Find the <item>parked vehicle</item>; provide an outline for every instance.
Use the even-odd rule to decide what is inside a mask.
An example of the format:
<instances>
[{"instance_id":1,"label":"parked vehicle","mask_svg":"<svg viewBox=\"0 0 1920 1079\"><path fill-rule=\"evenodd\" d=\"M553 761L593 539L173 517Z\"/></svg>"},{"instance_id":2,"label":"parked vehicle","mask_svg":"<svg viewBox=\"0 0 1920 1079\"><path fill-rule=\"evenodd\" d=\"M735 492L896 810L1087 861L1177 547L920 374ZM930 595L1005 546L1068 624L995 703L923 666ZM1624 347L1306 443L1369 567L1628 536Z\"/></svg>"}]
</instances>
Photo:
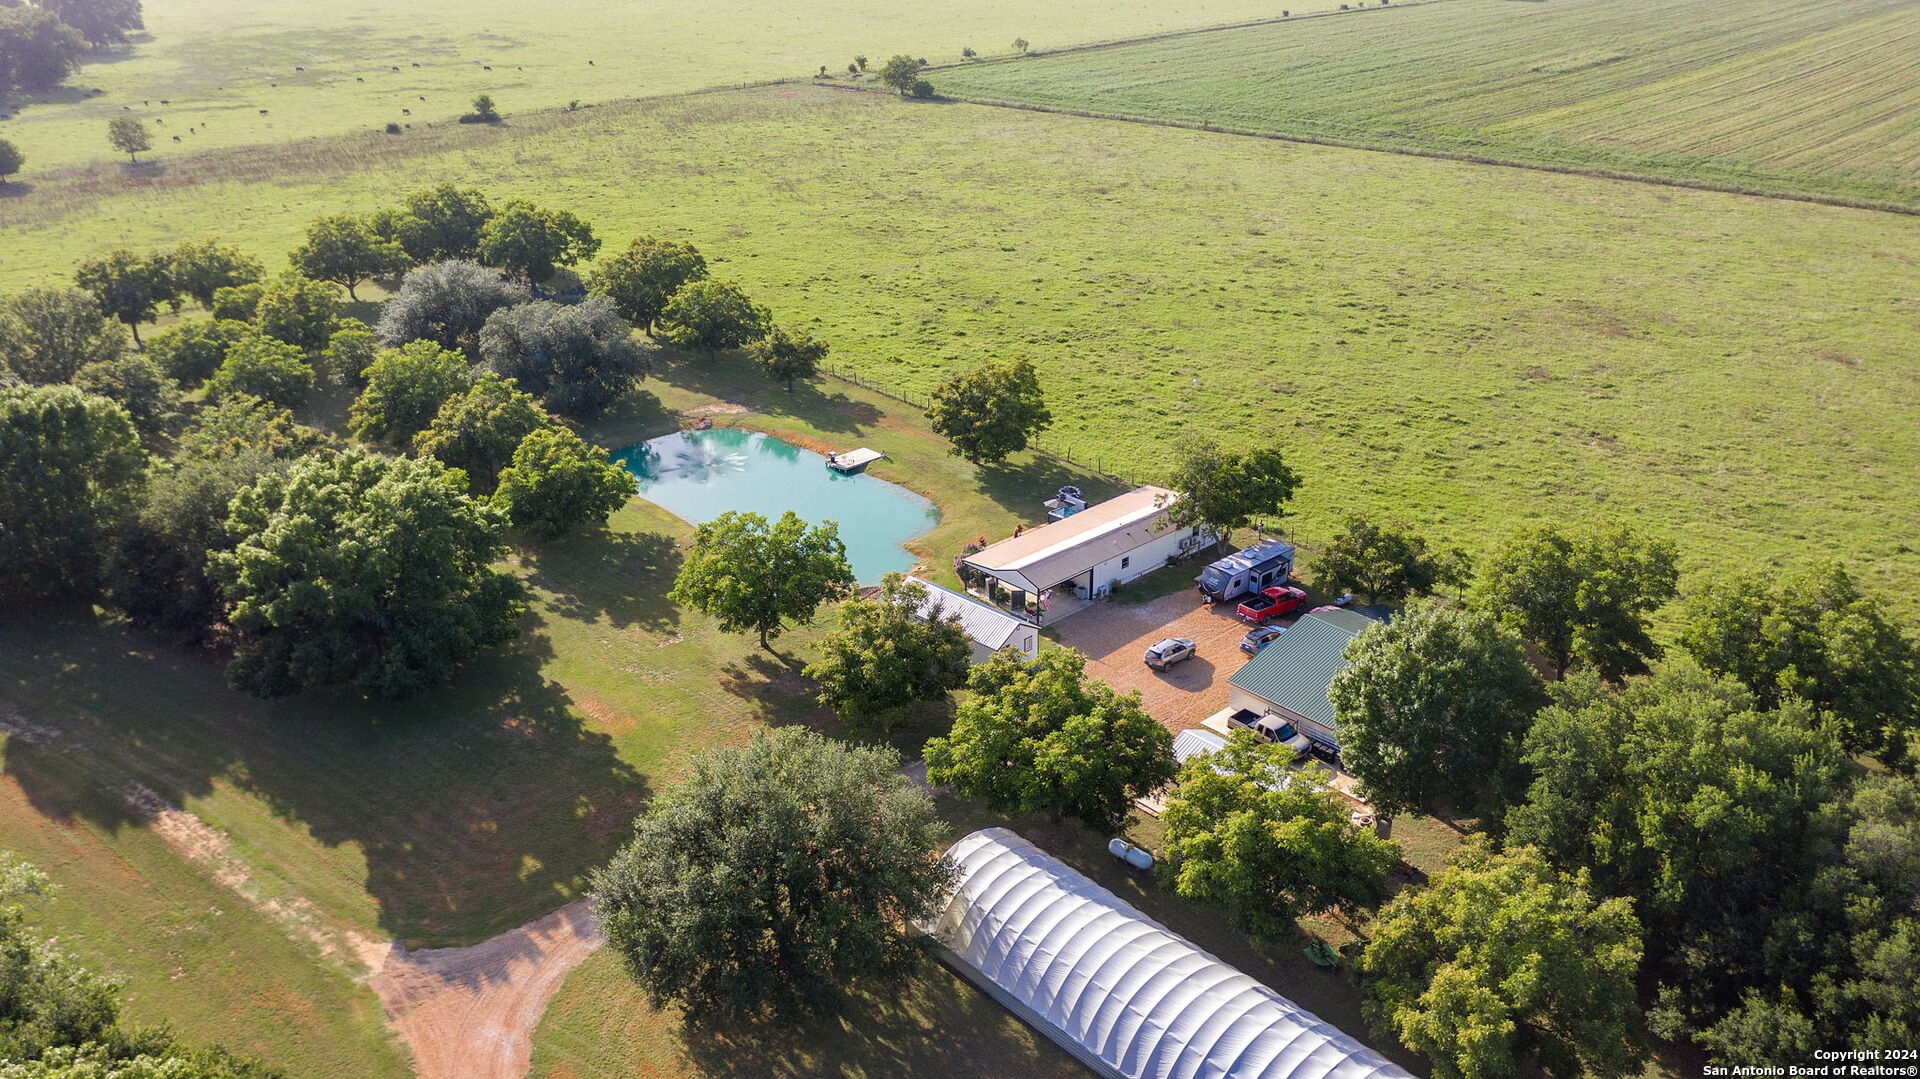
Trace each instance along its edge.
<instances>
[{"instance_id":1,"label":"parked vehicle","mask_svg":"<svg viewBox=\"0 0 1920 1079\"><path fill-rule=\"evenodd\" d=\"M1304 605L1307 595L1304 590L1294 586L1271 587L1240 604L1237 610L1238 617L1251 623L1258 624L1293 611Z\"/></svg>"},{"instance_id":2,"label":"parked vehicle","mask_svg":"<svg viewBox=\"0 0 1920 1079\"><path fill-rule=\"evenodd\" d=\"M1244 635L1239 644L1241 650L1249 654L1256 654L1260 649L1285 632L1285 627L1271 626L1258 626Z\"/></svg>"},{"instance_id":3,"label":"parked vehicle","mask_svg":"<svg viewBox=\"0 0 1920 1079\"><path fill-rule=\"evenodd\" d=\"M1184 638L1167 638L1159 641L1146 650L1144 661L1147 666L1156 670L1164 670L1197 654L1197 647L1194 641Z\"/></svg>"},{"instance_id":4,"label":"parked vehicle","mask_svg":"<svg viewBox=\"0 0 1920 1079\"><path fill-rule=\"evenodd\" d=\"M1307 755L1313 748L1313 742L1302 734L1289 722L1276 715L1260 715L1243 708L1226 718L1229 728L1250 730L1263 741L1287 746L1298 756Z\"/></svg>"},{"instance_id":5,"label":"parked vehicle","mask_svg":"<svg viewBox=\"0 0 1920 1079\"><path fill-rule=\"evenodd\" d=\"M1211 604L1236 600L1241 596L1285 583L1289 579L1296 551L1292 545L1278 539L1264 541L1210 563L1195 580L1204 600Z\"/></svg>"}]
</instances>

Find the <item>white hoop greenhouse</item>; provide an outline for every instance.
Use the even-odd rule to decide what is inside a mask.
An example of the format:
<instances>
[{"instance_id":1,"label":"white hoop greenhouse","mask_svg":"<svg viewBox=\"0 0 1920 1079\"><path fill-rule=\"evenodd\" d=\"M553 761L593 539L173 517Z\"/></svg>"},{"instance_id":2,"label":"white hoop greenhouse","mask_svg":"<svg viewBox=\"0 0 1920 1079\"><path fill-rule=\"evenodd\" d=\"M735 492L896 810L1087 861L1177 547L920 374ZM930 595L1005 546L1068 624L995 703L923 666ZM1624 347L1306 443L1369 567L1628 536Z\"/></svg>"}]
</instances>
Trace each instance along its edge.
<instances>
[{"instance_id":1,"label":"white hoop greenhouse","mask_svg":"<svg viewBox=\"0 0 1920 1079\"><path fill-rule=\"evenodd\" d=\"M1324 1021L1148 918L1118 897L1009 830L992 827L965 835L948 852L958 866L957 889L930 930L943 946L943 959L970 980L1106 1079L1410 1079L1409 1073Z\"/></svg>"}]
</instances>

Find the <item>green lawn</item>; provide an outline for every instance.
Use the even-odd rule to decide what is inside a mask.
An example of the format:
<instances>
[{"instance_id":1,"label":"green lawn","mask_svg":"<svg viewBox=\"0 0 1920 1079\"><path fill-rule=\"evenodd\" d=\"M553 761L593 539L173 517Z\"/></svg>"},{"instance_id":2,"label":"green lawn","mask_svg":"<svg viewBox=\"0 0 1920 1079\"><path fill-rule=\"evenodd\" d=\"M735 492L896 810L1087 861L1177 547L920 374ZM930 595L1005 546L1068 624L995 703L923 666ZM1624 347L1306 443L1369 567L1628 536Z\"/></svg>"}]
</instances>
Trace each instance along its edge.
<instances>
[{"instance_id":1,"label":"green lawn","mask_svg":"<svg viewBox=\"0 0 1920 1079\"><path fill-rule=\"evenodd\" d=\"M544 914L579 894L585 872L608 857L651 792L675 774L687 750L742 740L761 724L798 722L834 729L799 675L818 630L792 632L770 654L665 601L689 526L638 499L602 529L520 551L513 560L537 598L522 642L468 664L449 685L393 705L322 692L262 702L225 690L216 658L185 651L86 612L37 612L0 621L0 844L46 866L64 891L42 920L98 965L129 980L133 1015L260 1054L297 1076L405 1074L353 951L357 942L403 938L412 947L467 944ZM674 430L677 411L727 401L755 411L722 417L816 444L846 440L885 447L894 459L875 470L935 493L946 513L927 550L956 551L962 533L1007 532L1062 481L1103 490L1095 478L1026 461L984 474L952 457L913 414L854 386L817 385L788 396L735 359L700 361L664 357L657 378L589 433L615 445ZM124 796L137 785L204 821L216 840L172 846ZM1011 1018L982 1013L983 1052L1017 1052L1027 1037ZM924 739L931 727L910 727L898 736Z\"/></svg>"},{"instance_id":2,"label":"green lawn","mask_svg":"<svg viewBox=\"0 0 1920 1079\"><path fill-rule=\"evenodd\" d=\"M691 239L784 320L803 324L834 347L830 362L907 393L923 394L952 371L990 356L1030 356L1038 365L1057 420L1045 443L1095 466L1152 479L1184 437L1278 438L1306 479L1295 524L1310 547L1350 507L1401 515L1474 553L1522 521L1625 518L1680 542L1688 572L1838 556L1911 614L1919 610L1920 367L1909 344L1920 325L1920 231L1904 216L1001 109L905 103L879 95L791 86L548 115L508 131L449 130L406 144L369 137L166 164L173 187L132 186L109 168L46 184L0 205L11 245L0 278L6 288L64 277L83 253L219 234L277 261L313 215L380 206L411 185L451 179L576 209L614 246L643 231Z\"/></svg>"},{"instance_id":3,"label":"green lawn","mask_svg":"<svg viewBox=\"0 0 1920 1079\"><path fill-rule=\"evenodd\" d=\"M1008 0L972 0L964 4L919 0L880 5L834 0L797 5L766 0L575 0L561 8L512 0L430 0L401 4L362 0L146 0L147 33L130 46L98 54L64 87L41 96L0 100L0 115L18 113L0 129L28 155L27 180L44 170L116 158L105 137L106 119L130 113L153 123L156 159L191 150L285 143L353 131L377 131L390 122L422 127L465 113L475 93L490 92L506 114L761 80L810 76L822 65L842 74L855 55L868 55L874 66L901 51L934 61L959 59L963 46L987 55L1010 52L1013 39L1024 36L1038 47L1109 39L1257 18L1273 12L1259 0L1066 0L1039 6ZM1333 8L1329 0L1300 0L1309 7Z\"/></svg>"},{"instance_id":4,"label":"green lawn","mask_svg":"<svg viewBox=\"0 0 1920 1079\"><path fill-rule=\"evenodd\" d=\"M1462 0L1231 30L1033 59L970 64L931 75L943 93L1389 148L1429 151L1565 168L1669 177L1748 190L1796 192L1920 208L1920 4L1913 0L1754 0L1678 5L1645 0Z\"/></svg>"}]
</instances>

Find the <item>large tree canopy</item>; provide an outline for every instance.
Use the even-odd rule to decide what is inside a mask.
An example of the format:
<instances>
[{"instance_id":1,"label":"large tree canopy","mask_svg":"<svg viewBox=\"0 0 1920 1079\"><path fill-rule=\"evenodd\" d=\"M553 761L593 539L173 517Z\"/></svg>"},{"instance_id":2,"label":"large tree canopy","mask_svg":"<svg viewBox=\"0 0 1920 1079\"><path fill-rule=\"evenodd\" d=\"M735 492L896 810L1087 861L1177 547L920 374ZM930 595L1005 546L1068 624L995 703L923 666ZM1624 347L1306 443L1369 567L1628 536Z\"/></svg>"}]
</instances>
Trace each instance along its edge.
<instances>
[{"instance_id":1,"label":"large tree canopy","mask_svg":"<svg viewBox=\"0 0 1920 1079\"><path fill-rule=\"evenodd\" d=\"M1425 537L1414 532L1405 523L1395 520L1376 520L1359 512L1346 516L1340 531L1317 553L1312 562L1315 584L1328 593L1352 592L1365 597L1368 603L1400 603L1411 597L1429 595L1444 586L1465 584L1470 578L1469 562L1461 551L1433 551Z\"/></svg>"},{"instance_id":2,"label":"large tree canopy","mask_svg":"<svg viewBox=\"0 0 1920 1079\"><path fill-rule=\"evenodd\" d=\"M1301 481L1285 463L1278 447L1261 447L1244 451L1227 451L1206 437L1182 439L1176 449L1176 461L1167 485L1181 496L1171 504L1168 516L1172 524L1212 533L1226 542L1234 530L1260 520L1281 516Z\"/></svg>"},{"instance_id":3,"label":"large tree canopy","mask_svg":"<svg viewBox=\"0 0 1920 1079\"><path fill-rule=\"evenodd\" d=\"M1011 362L987 362L972 370L957 374L938 387L926 415L935 431L953 444L953 453L975 463L994 463L1028 447L1029 441L1052 424L1052 416L1045 404L1036 369L1025 359Z\"/></svg>"},{"instance_id":4,"label":"large tree canopy","mask_svg":"<svg viewBox=\"0 0 1920 1079\"><path fill-rule=\"evenodd\" d=\"M343 315L342 304L332 283L288 275L266 285L254 310L254 322L261 332L273 338L293 345L310 355L318 354L326 347L332 334L338 327Z\"/></svg>"},{"instance_id":5,"label":"large tree canopy","mask_svg":"<svg viewBox=\"0 0 1920 1079\"><path fill-rule=\"evenodd\" d=\"M466 473L475 492L486 493L494 490L500 473L514 457L515 450L528 435L553 421L530 395L520 391L513 383L485 373L465 392L447 399L429 425L414 438L414 448Z\"/></svg>"},{"instance_id":6,"label":"large tree canopy","mask_svg":"<svg viewBox=\"0 0 1920 1079\"><path fill-rule=\"evenodd\" d=\"M42 5L22 4L0 4L0 90L19 89L30 91L43 91L56 86L77 68L86 50L86 42L82 34Z\"/></svg>"},{"instance_id":7,"label":"large tree canopy","mask_svg":"<svg viewBox=\"0 0 1920 1079\"><path fill-rule=\"evenodd\" d=\"M895 573L886 575L876 596L850 599L841 605L839 626L824 641L821 657L804 672L820 686L819 700L853 727L883 726L914 702L942 700L966 682L973 644L953 613L921 617L929 595L926 586Z\"/></svg>"},{"instance_id":8,"label":"large tree canopy","mask_svg":"<svg viewBox=\"0 0 1920 1079\"><path fill-rule=\"evenodd\" d=\"M713 616L725 632L755 632L763 649L791 623L810 624L822 603L841 597L853 588L854 579L836 523L830 521L812 527L790 510L771 525L761 514L731 511L699 527L670 595L674 601Z\"/></svg>"},{"instance_id":9,"label":"large tree canopy","mask_svg":"<svg viewBox=\"0 0 1920 1079\"><path fill-rule=\"evenodd\" d=\"M92 294L103 312L127 325L136 343L140 342L138 324L155 320L162 305L178 311L180 304L180 292L175 281L170 256L163 254L139 255L127 249L116 249L104 257L84 262L75 273L76 285Z\"/></svg>"},{"instance_id":10,"label":"large tree canopy","mask_svg":"<svg viewBox=\"0 0 1920 1079\"><path fill-rule=\"evenodd\" d=\"M93 295L81 289L45 288L25 290L8 298L0 312L0 346L5 348L5 359L21 379L32 384L67 383L80 368L91 363L112 360L128 348L128 332L104 313Z\"/></svg>"},{"instance_id":11,"label":"large tree canopy","mask_svg":"<svg viewBox=\"0 0 1920 1079\"><path fill-rule=\"evenodd\" d=\"M1629 900L1597 897L1585 873L1561 874L1531 847L1498 854L1486 836L1474 836L1426 887L1404 892L1382 911L1362 958L1370 1022L1430 1058L1436 1079L1518 1079L1539 1074L1556 1079L1617 1079L1638 1074L1650 1056L1634 1029L1639 1014L1634 982L1643 947Z\"/></svg>"},{"instance_id":12,"label":"large tree canopy","mask_svg":"<svg viewBox=\"0 0 1920 1079\"><path fill-rule=\"evenodd\" d=\"M285 469L286 461L269 448L249 445L210 453L184 453L154 468L137 509L125 527L111 574L112 601L142 626L203 639L222 616L219 592L206 570L210 551L231 549L234 539L227 529L229 505L235 493L256 483L265 472Z\"/></svg>"},{"instance_id":13,"label":"large tree canopy","mask_svg":"<svg viewBox=\"0 0 1920 1079\"><path fill-rule=\"evenodd\" d=\"M527 302L531 295L524 286L505 280L495 271L471 261L446 261L418 267L405 275L398 290L384 305L374 331L386 345L397 346L419 339L474 354L479 333L490 316L500 309Z\"/></svg>"},{"instance_id":14,"label":"large tree canopy","mask_svg":"<svg viewBox=\"0 0 1920 1079\"><path fill-rule=\"evenodd\" d=\"M591 257L601 245L586 222L569 211L545 209L523 199L506 202L481 230L478 243L478 260L526 281L537 283L552 277L559 266L571 266Z\"/></svg>"},{"instance_id":15,"label":"large tree canopy","mask_svg":"<svg viewBox=\"0 0 1920 1079\"><path fill-rule=\"evenodd\" d=\"M589 289L612 300L622 316L635 326L651 335L669 300L687 283L707 277L706 261L693 246L652 237L634 239L627 249L598 263L588 277Z\"/></svg>"},{"instance_id":16,"label":"large tree canopy","mask_svg":"<svg viewBox=\"0 0 1920 1079\"><path fill-rule=\"evenodd\" d=\"M793 392L795 380L812 378L828 351L828 346L803 331L773 326L764 337L750 346L755 361L770 377L783 383L789 393Z\"/></svg>"},{"instance_id":17,"label":"large tree canopy","mask_svg":"<svg viewBox=\"0 0 1920 1079\"><path fill-rule=\"evenodd\" d=\"M1421 603L1401 611L1390 623L1369 628L1347 646L1345 666L1335 675L1328 693L1338 720L1343 761L1362 784L1376 810L1386 818L1425 810L1436 798L1445 797L1461 810L1470 809L1486 795L1500 800L1534 710L1540 705L1540 684L1519 642L1489 615Z\"/></svg>"},{"instance_id":18,"label":"large tree canopy","mask_svg":"<svg viewBox=\"0 0 1920 1079\"><path fill-rule=\"evenodd\" d=\"M735 283L702 277L683 284L666 303L658 320L668 341L682 348L713 352L744 347L762 337L771 325L771 316L765 308L755 305Z\"/></svg>"},{"instance_id":19,"label":"large tree canopy","mask_svg":"<svg viewBox=\"0 0 1920 1079\"><path fill-rule=\"evenodd\" d=\"M73 384L82 391L99 395L120 404L126 410L145 444L151 447L163 447L178 427L182 413L182 398L178 386L151 357L137 353L127 353L110 360L94 362L83 367L74 375Z\"/></svg>"},{"instance_id":20,"label":"large tree canopy","mask_svg":"<svg viewBox=\"0 0 1920 1079\"><path fill-rule=\"evenodd\" d=\"M39 5L79 32L91 46L118 44L126 41L129 32L144 29L141 0L38 0Z\"/></svg>"},{"instance_id":21,"label":"large tree canopy","mask_svg":"<svg viewBox=\"0 0 1920 1079\"><path fill-rule=\"evenodd\" d=\"M1555 704L1539 713L1526 739L1524 759L1535 775L1527 800L1506 816L1512 843L1536 846L1559 868L1589 867L1603 891L1633 898L1647 933L1650 955L1671 999L1662 1009L1682 1018L1666 1025L1676 1033L1690 1023L1707 1024L1727 1002L1726 994L1769 976L1761 943L1781 898L1806 877L1819 840L1810 823L1843 790L1847 756L1804 705L1793 703L1776 712L1756 711L1751 693L1730 680L1716 680L1688 662L1669 662L1653 675L1630 679L1618 690L1607 690L1591 672L1557 685Z\"/></svg>"},{"instance_id":22,"label":"large tree canopy","mask_svg":"<svg viewBox=\"0 0 1920 1079\"><path fill-rule=\"evenodd\" d=\"M570 430L556 425L539 428L518 442L509 465L500 474L495 499L514 527L536 536L557 537L583 524L602 523L634 493L634 478L623 468L609 461L604 451L590 445Z\"/></svg>"},{"instance_id":23,"label":"large tree canopy","mask_svg":"<svg viewBox=\"0 0 1920 1079\"><path fill-rule=\"evenodd\" d=\"M1735 678L1755 694L1762 705L1772 707L1790 697L1802 698L1836 718L1849 749L1877 753L1892 763L1913 767L1920 749L1913 741L1920 732L1920 646L1886 615L1884 604L1864 593L1843 566L1829 562L1780 577L1749 574L1718 578L1687 600L1680 643L1708 670Z\"/></svg>"},{"instance_id":24,"label":"large tree canopy","mask_svg":"<svg viewBox=\"0 0 1920 1079\"><path fill-rule=\"evenodd\" d=\"M523 592L515 578L495 570L504 522L496 509L468 497L461 482L433 459L393 460L356 450L304 458L284 474L269 473L234 497L227 527L236 540L233 550L214 552L210 565L228 603L238 642L227 674L233 687L265 697L317 686L348 685L371 695L397 698L444 679L477 650L515 637Z\"/></svg>"},{"instance_id":25,"label":"large tree canopy","mask_svg":"<svg viewBox=\"0 0 1920 1079\"><path fill-rule=\"evenodd\" d=\"M850 991L893 984L921 960L917 924L934 914L953 878L952 866L938 853L945 832L928 795L899 773L901 759L889 748L847 746L798 728L780 728L738 748L708 751L693 758L691 774L655 799L637 822L634 840L591 880L592 902L610 945L654 1003L679 1003L691 1016L761 1020L832 1010Z\"/></svg>"},{"instance_id":26,"label":"large tree canopy","mask_svg":"<svg viewBox=\"0 0 1920 1079\"><path fill-rule=\"evenodd\" d=\"M208 397L217 401L239 396L255 397L282 406L297 408L304 404L316 386L317 374L299 347L254 332L231 345L207 385Z\"/></svg>"},{"instance_id":27,"label":"large tree canopy","mask_svg":"<svg viewBox=\"0 0 1920 1079\"><path fill-rule=\"evenodd\" d=\"M1648 632L1648 615L1676 595L1677 574L1675 545L1622 524L1597 526L1572 532L1550 527L1523 528L1496 551L1482 567L1478 590L1481 602L1540 650L1561 678L1577 659L1611 679L1646 671L1646 661L1661 654Z\"/></svg>"},{"instance_id":28,"label":"large tree canopy","mask_svg":"<svg viewBox=\"0 0 1920 1079\"><path fill-rule=\"evenodd\" d=\"M366 217L343 213L318 218L307 225L305 241L290 254L293 271L306 278L334 283L346 288L350 298L357 299L356 286L365 280L399 272L406 265L406 255L397 242L380 235Z\"/></svg>"},{"instance_id":29,"label":"large tree canopy","mask_svg":"<svg viewBox=\"0 0 1920 1079\"><path fill-rule=\"evenodd\" d=\"M1318 767L1295 773L1291 748L1259 741L1251 732L1239 731L1222 751L1189 759L1161 816L1167 833L1160 853L1175 892L1188 899L1226 903L1239 927L1267 940L1285 940L1297 933L1296 919L1303 915L1339 911L1350 915L1386 899L1386 875L1400 859L1398 845L1350 825L1347 805L1323 785L1328 775Z\"/></svg>"},{"instance_id":30,"label":"large tree canopy","mask_svg":"<svg viewBox=\"0 0 1920 1079\"><path fill-rule=\"evenodd\" d=\"M472 383L471 370L460 354L423 339L379 353L365 372L366 385L349 410L350 425L356 436L364 440L406 446L433 421L450 400L466 393Z\"/></svg>"},{"instance_id":31,"label":"large tree canopy","mask_svg":"<svg viewBox=\"0 0 1920 1079\"><path fill-rule=\"evenodd\" d=\"M174 281L181 295L192 299L205 308L212 308L214 295L222 288L239 286L259 281L263 271L259 261L231 246L220 244L216 238L203 241L182 243L171 253L171 267Z\"/></svg>"},{"instance_id":32,"label":"large tree canopy","mask_svg":"<svg viewBox=\"0 0 1920 1079\"><path fill-rule=\"evenodd\" d=\"M0 387L0 600L39 599L88 594L98 587L111 541L132 505L146 462L133 424L122 406L66 385L42 387Z\"/></svg>"},{"instance_id":33,"label":"large tree canopy","mask_svg":"<svg viewBox=\"0 0 1920 1079\"><path fill-rule=\"evenodd\" d=\"M571 307L541 300L499 310L488 319L478 338L482 368L514 382L552 411L576 419L596 416L631 388L647 369L647 357L633 339L631 327L605 297L595 296Z\"/></svg>"},{"instance_id":34,"label":"large tree canopy","mask_svg":"<svg viewBox=\"0 0 1920 1079\"><path fill-rule=\"evenodd\" d=\"M443 184L413 193L405 198L399 210L375 217L374 225L383 237L397 242L411 261L420 264L451 260L471 260L478 257L481 233L495 213L489 201L478 189L463 189L452 183Z\"/></svg>"},{"instance_id":35,"label":"large tree canopy","mask_svg":"<svg viewBox=\"0 0 1920 1079\"><path fill-rule=\"evenodd\" d=\"M1096 829L1114 829L1124 822L1133 800L1163 786L1176 772L1169 731L1144 711L1137 693L1120 695L1102 681L1085 678L1085 657L1072 649L1048 649L1032 660L1013 652L1000 652L972 670L968 685L974 694L959 705L951 733L928 741L924 751L931 783L951 785L1000 809L1068 816Z\"/></svg>"},{"instance_id":36,"label":"large tree canopy","mask_svg":"<svg viewBox=\"0 0 1920 1079\"><path fill-rule=\"evenodd\" d=\"M207 381L223 363L228 353L241 342L257 335L258 331L248 323L229 319L211 319L181 323L155 336L147 345L146 353L185 389L196 388Z\"/></svg>"}]
</instances>

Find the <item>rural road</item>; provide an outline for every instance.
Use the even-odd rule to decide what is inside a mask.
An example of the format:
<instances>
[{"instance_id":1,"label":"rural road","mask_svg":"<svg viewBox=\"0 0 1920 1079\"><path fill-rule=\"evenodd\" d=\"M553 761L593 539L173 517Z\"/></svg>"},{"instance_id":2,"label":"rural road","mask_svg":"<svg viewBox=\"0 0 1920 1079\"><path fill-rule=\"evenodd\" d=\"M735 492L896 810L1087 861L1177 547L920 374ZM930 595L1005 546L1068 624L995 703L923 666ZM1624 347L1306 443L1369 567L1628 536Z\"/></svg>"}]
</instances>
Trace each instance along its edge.
<instances>
[{"instance_id":1,"label":"rural road","mask_svg":"<svg viewBox=\"0 0 1920 1079\"><path fill-rule=\"evenodd\" d=\"M531 1037L549 1000L568 974L602 942L586 899L578 900L547 916L469 947L407 951L397 943L370 981L393 1027L413 1052L416 1074L423 1079L522 1079L530 1067Z\"/></svg>"}]
</instances>

